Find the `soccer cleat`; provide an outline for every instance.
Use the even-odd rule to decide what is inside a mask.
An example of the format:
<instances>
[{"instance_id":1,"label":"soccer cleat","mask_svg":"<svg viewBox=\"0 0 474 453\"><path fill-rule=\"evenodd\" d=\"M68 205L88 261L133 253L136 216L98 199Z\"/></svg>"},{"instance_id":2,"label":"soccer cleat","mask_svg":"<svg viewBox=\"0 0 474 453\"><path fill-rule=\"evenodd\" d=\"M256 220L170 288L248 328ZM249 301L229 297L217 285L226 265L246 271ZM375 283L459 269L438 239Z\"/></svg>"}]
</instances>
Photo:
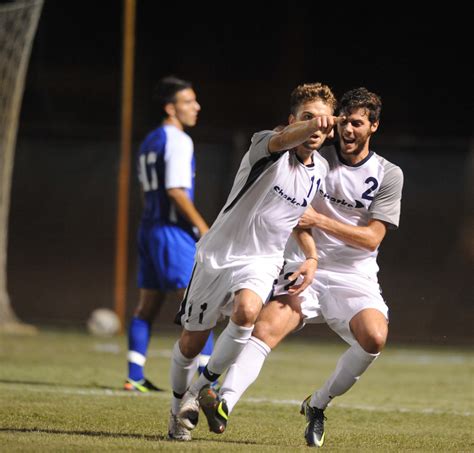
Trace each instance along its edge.
<instances>
[{"instance_id":1,"label":"soccer cleat","mask_svg":"<svg viewBox=\"0 0 474 453\"><path fill-rule=\"evenodd\" d=\"M179 423L185 428L189 430L193 430L196 426L198 422L199 414L199 404L198 400L196 396L187 391L184 395L182 399L181 405L177 417Z\"/></svg>"},{"instance_id":2,"label":"soccer cleat","mask_svg":"<svg viewBox=\"0 0 474 453\"><path fill-rule=\"evenodd\" d=\"M145 378L139 381L135 381L128 378L125 382L124 386L124 390L129 391L135 391L143 393L154 392L160 392L164 390L157 387Z\"/></svg>"},{"instance_id":3,"label":"soccer cleat","mask_svg":"<svg viewBox=\"0 0 474 453\"><path fill-rule=\"evenodd\" d=\"M228 409L225 400L220 398L219 396L211 386L207 385L200 390L198 400L201 407L207 419L210 431L219 434L223 433L226 428L228 420Z\"/></svg>"},{"instance_id":4,"label":"soccer cleat","mask_svg":"<svg viewBox=\"0 0 474 453\"><path fill-rule=\"evenodd\" d=\"M308 446L321 447L323 446L325 438L324 424L324 420L326 420L323 410L313 407L309 406L311 395L302 402L300 412L303 415L305 415L307 423L305 430L305 438Z\"/></svg>"},{"instance_id":5,"label":"soccer cleat","mask_svg":"<svg viewBox=\"0 0 474 453\"><path fill-rule=\"evenodd\" d=\"M192 440L191 431L186 428L179 423L178 417L170 412L170 415L168 427L168 440L184 441L188 441Z\"/></svg>"}]
</instances>

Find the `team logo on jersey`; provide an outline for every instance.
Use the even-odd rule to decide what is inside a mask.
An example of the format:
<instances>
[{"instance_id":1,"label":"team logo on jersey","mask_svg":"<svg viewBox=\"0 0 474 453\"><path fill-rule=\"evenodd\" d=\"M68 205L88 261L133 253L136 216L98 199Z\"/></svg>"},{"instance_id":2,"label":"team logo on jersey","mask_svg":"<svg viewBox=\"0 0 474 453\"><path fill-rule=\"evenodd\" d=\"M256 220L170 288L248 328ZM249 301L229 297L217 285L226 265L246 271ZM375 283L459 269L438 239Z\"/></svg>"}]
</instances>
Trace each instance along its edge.
<instances>
[{"instance_id":1,"label":"team logo on jersey","mask_svg":"<svg viewBox=\"0 0 474 453\"><path fill-rule=\"evenodd\" d=\"M306 198L304 198L302 202L298 202L295 197L286 194L280 187L276 185L273 189L275 193L295 207L306 207L308 204Z\"/></svg>"},{"instance_id":2,"label":"team logo on jersey","mask_svg":"<svg viewBox=\"0 0 474 453\"><path fill-rule=\"evenodd\" d=\"M357 200L352 201L348 202L344 198L340 199L332 196L326 192L325 192L321 189L319 189L318 193L320 197L332 203L340 206L346 208L364 208L365 206L361 201Z\"/></svg>"}]
</instances>

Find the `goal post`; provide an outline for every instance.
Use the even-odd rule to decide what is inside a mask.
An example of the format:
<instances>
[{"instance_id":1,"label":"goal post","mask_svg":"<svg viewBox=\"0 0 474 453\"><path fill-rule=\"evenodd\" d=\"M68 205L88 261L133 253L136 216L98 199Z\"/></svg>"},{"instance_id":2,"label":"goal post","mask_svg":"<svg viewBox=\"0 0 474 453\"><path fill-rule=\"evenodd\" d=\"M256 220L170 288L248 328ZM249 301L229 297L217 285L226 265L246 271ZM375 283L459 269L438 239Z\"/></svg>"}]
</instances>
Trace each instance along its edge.
<instances>
[{"instance_id":1,"label":"goal post","mask_svg":"<svg viewBox=\"0 0 474 453\"><path fill-rule=\"evenodd\" d=\"M133 95L135 40L136 0L123 0L123 45L122 68L121 113L120 158L118 180L116 234L115 277L114 298L114 309L121 322L121 334L125 328L125 323L128 270L128 244L129 222L129 198L132 137Z\"/></svg>"},{"instance_id":2,"label":"goal post","mask_svg":"<svg viewBox=\"0 0 474 453\"><path fill-rule=\"evenodd\" d=\"M23 96L25 79L32 46L43 4L43 0L19 0L0 4L0 330L9 330L8 326L21 325L12 308L7 287L7 254L8 232L8 219L14 158L20 110Z\"/></svg>"}]
</instances>

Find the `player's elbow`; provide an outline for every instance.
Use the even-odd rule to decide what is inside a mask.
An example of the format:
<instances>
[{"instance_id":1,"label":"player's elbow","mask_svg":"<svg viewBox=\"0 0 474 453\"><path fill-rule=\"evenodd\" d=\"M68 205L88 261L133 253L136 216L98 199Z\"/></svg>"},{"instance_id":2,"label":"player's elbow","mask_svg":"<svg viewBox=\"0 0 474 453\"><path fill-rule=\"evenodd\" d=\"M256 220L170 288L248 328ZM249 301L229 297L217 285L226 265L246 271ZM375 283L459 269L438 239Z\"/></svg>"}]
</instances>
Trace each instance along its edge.
<instances>
[{"instance_id":1,"label":"player's elbow","mask_svg":"<svg viewBox=\"0 0 474 453\"><path fill-rule=\"evenodd\" d=\"M375 252L376 251L378 247L378 243L373 242L369 242L366 247L368 251L373 252Z\"/></svg>"},{"instance_id":2,"label":"player's elbow","mask_svg":"<svg viewBox=\"0 0 474 453\"><path fill-rule=\"evenodd\" d=\"M375 252L378 248L380 244L381 241L378 238L374 237L368 237L366 241L365 246L364 248L371 252Z\"/></svg>"},{"instance_id":3,"label":"player's elbow","mask_svg":"<svg viewBox=\"0 0 474 453\"><path fill-rule=\"evenodd\" d=\"M285 132L281 131L271 137L268 143L268 151L271 153L287 150L287 146L286 148Z\"/></svg>"},{"instance_id":4,"label":"player's elbow","mask_svg":"<svg viewBox=\"0 0 474 453\"><path fill-rule=\"evenodd\" d=\"M179 188L172 188L167 190L167 194L169 198L173 201L175 201L186 195L185 191L183 189Z\"/></svg>"}]
</instances>

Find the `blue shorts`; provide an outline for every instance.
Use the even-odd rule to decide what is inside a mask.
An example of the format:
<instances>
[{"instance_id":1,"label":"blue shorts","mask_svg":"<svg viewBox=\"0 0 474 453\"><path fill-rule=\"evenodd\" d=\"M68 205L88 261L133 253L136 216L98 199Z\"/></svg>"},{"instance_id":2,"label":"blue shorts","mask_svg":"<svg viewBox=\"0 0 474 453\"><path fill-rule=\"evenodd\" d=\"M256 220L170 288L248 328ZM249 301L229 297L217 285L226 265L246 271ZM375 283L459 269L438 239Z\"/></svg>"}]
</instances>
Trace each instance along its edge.
<instances>
[{"instance_id":1,"label":"blue shorts","mask_svg":"<svg viewBox=\"0 0 474 453\"><path fill-rule=\"evenodd\" d=\"M186 288L191 277L196 247L196 240L192 235L175 225L140 225L138 236L138 251L139 257L138 288L168 291Z\"/></svg>"}]
</instances>

